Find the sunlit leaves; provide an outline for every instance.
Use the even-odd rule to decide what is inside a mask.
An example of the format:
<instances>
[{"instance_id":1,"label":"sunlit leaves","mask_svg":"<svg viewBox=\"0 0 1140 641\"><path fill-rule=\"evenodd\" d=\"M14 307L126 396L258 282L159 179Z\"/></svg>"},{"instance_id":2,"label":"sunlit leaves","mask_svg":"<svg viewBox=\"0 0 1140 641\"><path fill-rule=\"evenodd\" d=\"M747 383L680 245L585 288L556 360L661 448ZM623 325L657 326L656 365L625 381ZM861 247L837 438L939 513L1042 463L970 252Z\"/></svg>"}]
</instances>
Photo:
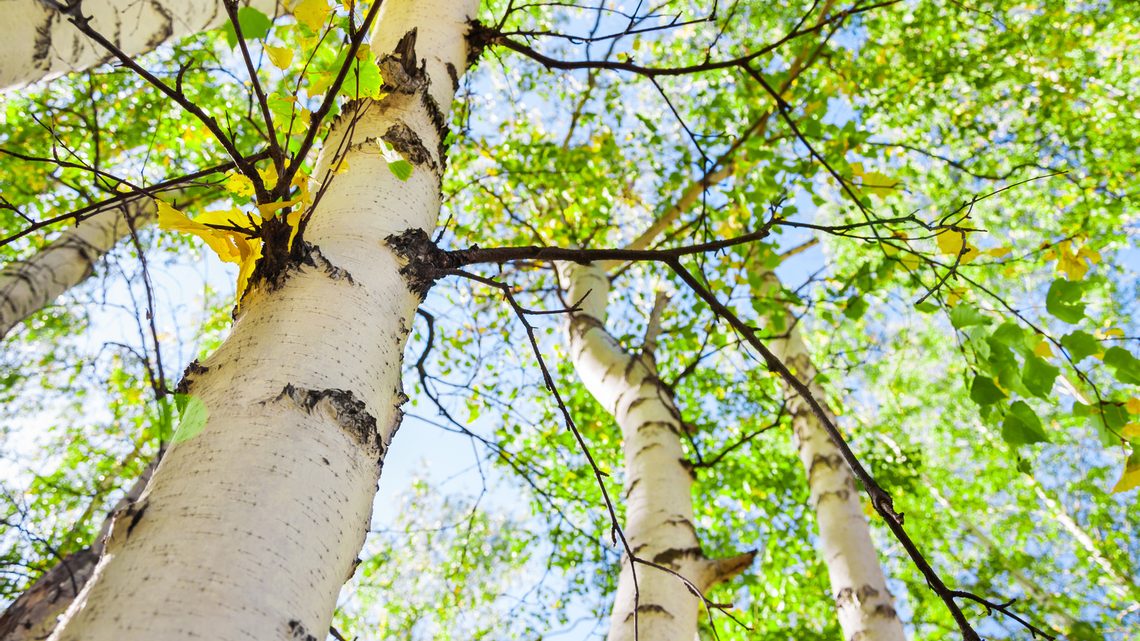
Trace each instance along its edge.
<instances>
[{"instance_id":1,"label":"sunlit leaves","mask_svg":"<svg viewBox=\"0 0 1140 641\"><path fill-rule=\"evenodd\" d=\"M267 45L265 47L266 53L273 65L282 70L288 69L293 60L294 52L292 48Z\"/></svg>"},{"instance_id":2,"label":"sunlit leaves","mask_svg":"<svg viewBox=\"0 0 1140 641\"><path fill-rule=\"evenodd\" d=\"M1113 369L1115 377L1122 383L1134 385L1140 385L1140 360L1133 356L1131 352L1121 347L1112 347L1105 351L1103 358L1105 365Z\"/></svg>"},{"instance_id":3,"label":"sunlit leaves","mask_svg":"<svg viewBox=\"0 0 1140 641\"><path fill-rule=\"evenodd\" d=\"M272 20L256 8L249 6L243 6L237 10L238 25L245 40L261 40L265 38L272 26ZM232 22L227 21L221 28L231 47L237 46L238 42L237 34Z\"/></svg>"},{"instance_id":4,"label":"sunlit leaves","mask_svg":"<svg viewBox=\"0 0 1140 641\"><path fill-rule=\"evenodd\" d=\"M221 260L239 265L237 292L237 299L240 301L257 260L261 255L261 240L251 237L252 228L259 220L236 209L221 211L210 211L193 220L163 201L156 200L158 211L158 226L167 230L193 234L204 240Z\"/></svg>"},{"instance_id":5,"label":"sunlit leaves","mask_svg":"<svg viewBox=\"0 0 1140 641\"><path fill-rule=\"evenodd\" d=\"M958 329L979 325L990 324L993 320L971 305L965 304L961 304L956 306L950 310L950 319L953 326Z\"/></svg>"},{"instance_id":6,"label":"sunlit leaves","mask_svg":"<svg viewBox=\"0 0 1140 641\"><path fill-rule=\"evenodd\" d=\"M1048 312L1057 318L1068 323L1077 323L1084 317L1086 305L1081 302L1083 291L1083 286L1081 282L1074 282L1062 279L1058 279L1053 282L1046 295L1046 308Z\"/></svg>"},{"instance_id":7,"label":"sunlit leaves","mask_svg":"<svg viewBox=\"0 0 1140 641\"><path fill-rule=\"evenodd\" d=\"M1065 335L1061 339L1061 345L1068 351L1074 362L1078 363L1086 357L1101 354L1102 350L1100 342L1094 337L1086 332L1078 330Z\"/></svg>"},{"instance_id":8,"label":"sunlit leaves","mask_svg":"<svg viewBox=\"0 0 1140 641\"><path fill-rule=\"evenodd\" d=\"M1124 492L1140 486L1140 441L1133 441L1131 446L1132 450L1125 464L1125 468L1119 481L1113 487L1111 491L1115 493Z\"/></svg>"},{"instance_id":9,"label":"sunlit leaves","mask_svg":"<svg viewBox=\"0 0 1140 641\"><path fill-rule=\"evenodd\" d=\"M1015 401L1009 408L1002 426L1002 437L1012 445L1024 445L1048 441L1049 439L1044 430L1040 419L1030 406L1023 401Z\"/></svg>"},{"instance_id":10,"label":"sunlit leaves","mask_svg":"<svg viewBox=\"0 0 1140 641\"><path fill-rule=\"evenodd\" d=\"M327 0L303 0L293 8L292 13L299 23L304 25L313 31L319 31L327 21L332 10Z\"/></svg>"},{"instance_id":11,"label":"sunlit leaves","mask_svg":"<svg viewBox=\"0 0 1140 641\"><path fill-rule=\"evenodd\" d=\"M988 405L996 403L1008 397L1008 395L997 386L993 379L983 375L979 375L974 378L970 388L970 396L973 401L980 405Z\"/></svg>"},{"instance_id":12,"label":"sunlit leaves","mask_svg":"<svg viewBox=\"0 0 1140 641\"><path fill-rule=\"evenodd\" d=\"M179 394L175 396L175 401L180 413L178 425L173 434L171 442L176 443L190 440L199 434L205 427L209 413L207 408L202 400L196 396Z\"/></svg>"}]
</instances>

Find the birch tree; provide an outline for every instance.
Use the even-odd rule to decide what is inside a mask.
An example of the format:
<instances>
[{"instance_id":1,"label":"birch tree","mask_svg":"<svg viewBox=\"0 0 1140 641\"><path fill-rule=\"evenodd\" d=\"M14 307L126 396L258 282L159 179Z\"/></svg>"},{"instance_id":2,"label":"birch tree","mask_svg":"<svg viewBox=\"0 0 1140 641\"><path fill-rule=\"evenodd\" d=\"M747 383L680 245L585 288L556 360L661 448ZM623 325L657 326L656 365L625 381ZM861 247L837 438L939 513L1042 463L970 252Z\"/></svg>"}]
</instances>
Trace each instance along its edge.
<instances>
[{"instance_id":1,"label":"birch tree","mask_svg":"<svg viewBox=\"0 0 1140 641\"><path fill-rule=\"evenodd\" d=\"M30 0L5 0L3 8L6 19L0 52L6 62L0 76L0 92L36 81L53 78L72 71L81 71L112 60L112 54L93 40L77 33L61 12L69 3ZM84 8L93 29L107 36L112 44L127 55L133 56L145 53L173 39L219 26L228 19L222 1L214 0L183 2L153 2L142 4L121 0L87 2ZM277 13L278 0L247 0L240 3L271 16Z\"/></svg>"},{"instance_id":2,"label":"birch tree","mask_svg":"<svg viewBox=\"0 0 1140 641\"><path fill-rule=\"evenodd\" d=\"M118 255L140 265L136 338L107 341L118 360L108 368L113 406L137 408L107 420L75 400L69 420L79 426L85 409L119 439L88 465L79 453L98 430L88 429L62 450L69 472L32 481L45 506L10 495L13 558L41 568L93 540L99 508L85 508L79 534L38 536L37 525L67 518L79 500L59 498L81 478L115 477L90 505L105 505L155 448L169 447L148 488L114 518L97 568L54 638L323 635L368 530L380 465L405 408L401 369L420 375L415 398L526 487L550 540L548 568L565 573L565 594L604 604L616 638L692 638L694 629L730 638L901 637L905 623L920 637L980 639L981 634L1082 635L1111 618L1134 616L1117 600L1097 600L1078 616L1040 618L1032 601L1012 601L1028 584L1061 591L1085 580L1026 562L1016 577L947 527L918 478L952 478L925 468L932 461L992 481L1078 451L1100 456L1065 469L1064 482L1125 471L1106 485L1126 498L1137 481L1132 404L1137 377L1128 307L1127 263L1129 151L1127 136L1109 136L1087 109L1129 118L1113 98L1133 90L1133 70L1097 78L1133 36L1128 7L1083 8L1072 35L1054 35L1065 8L1053 2L1036 13L985 3L993 24L950 2L916 8L874 4L709 8L489 4L475 23L475 3L329 3L309 0L275 24L270 10L222 2L223 32L195 38L189 57L161 48L145 61L79 5L56 6L54 17L120 65L46 88L57 95L7 102L3 215L11 308L21 316L48 300L14 293L45 290L18 275L63 273L34 267L57 233L76 235L113 201L154 208L160 229L135 229ZM902 320L961 348L959 384L888 386L897 401L968 413L1008 446L1009 466L992 451L963 458L953 439L930 439L931 421L875 415L889 403L861 405L910 345ZM195 242L235 267L235 297L211 310L213 351L174 348L152 278ZM48 364L43 375L5 378L50 400L61 364L79 349L61 324L45 346L42 314L9 336L4 365ZM624 429L619 442L550 351L565 315L585 385ZM1018 551L1064 549L1055 529L1024 518L1015 526ZM1129 517L1100 496L1095 521L1110 541L1126 539ZM987 511L1004 504L979 481L966 496L942 492L953 507ZM562 298L548 268L556 262L614 297L587 295L580 281ZM1102 549L1078 513L1058 523L1086 549ZM673 303L647 322L649 282L674 290ZM934 76L957 98L941 102L909 90ZM1127 543L1089 568L1132 568ZM1038 105L1023 68L1050 82L1046 111ZM825 564L809 555L814 540L806 505L816 512ZM494 53L471 81L461 73L485 47ZM823 247L782 263L811 232ZM733 554L755 548L756 560L735 581L712 585L753 559ZM129 445L140 452L116 469L104 463ZM404 364L405 340L415 330L420 357ZM1053 391L1063 372L1083 401ZM202 186L210 193L199 201L166 190ZM892 605L878 559L886 561L898 601ZM176 390L167 365L189 363ZM593 366L610 360L630 366L623 372ZM468 99L449 115L456 89ZM886 544L877 556L868 527ZM552 598L547 611L574 611ZM607 276L598 265L627 264ZM623 387L645 402L616 397ZM444 200L447 225L435 227Z\"/></svg>"}]
</instances>

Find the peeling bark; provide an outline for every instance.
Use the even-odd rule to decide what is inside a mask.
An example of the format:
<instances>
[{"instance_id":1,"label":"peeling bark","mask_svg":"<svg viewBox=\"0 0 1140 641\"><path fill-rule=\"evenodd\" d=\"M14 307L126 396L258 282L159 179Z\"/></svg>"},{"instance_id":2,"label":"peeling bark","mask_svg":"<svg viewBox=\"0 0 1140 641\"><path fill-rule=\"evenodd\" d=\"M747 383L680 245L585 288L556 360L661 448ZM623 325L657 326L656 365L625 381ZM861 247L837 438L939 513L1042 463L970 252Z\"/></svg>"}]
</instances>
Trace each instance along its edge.
<instances>
[{"instance_id":1,"label":"peeling bark","mask_svg":"<svg viewBox=\"0 0 1140 641\"><path fill-rule=\"evenodd\" d=\"M0 8L3 19L0 36L0 92L43 79L50 79L70 72L88 69L111 59L111 54L83 35L58 11L42 0L1 0ZM131 57L145 53L171 40L217 27L228 19L222 0L102 0L83 3L84 15L91 16L91 26ZM277 13L279 0L242 0L239 4L251 6L272 17Z\"/></svg>"},{"instance_id":2,"label":"peeling bark","mask_svg":"<svg viewBox=\"0 0 1140 641\"><path fill-rule=\"evenodd\" d=\"M440 209L439 176L428 167L419 167L405 183L394 177L382 155L358 143L377 138L399 123L414 131L429 150L438 148L440 129L434 120L448 111L454 94L446 66L465 63L467 22L477 8L476 0L385 0L371 41L374 52L393 52L406 34L417 32L414 48L424 80L411 101L397 96L354 104L355 118L334 123L313 175L326 178L324 195L304 231L304 241L319 248L324 267L302 261L251 283L229 338L212 356L194 368L184 388L208 409L208 420L196 434L178 434L133 511L117 520L93 577L51 638L60 641L142 641L210 638L216 641L313 637L328 629L339 588L351 573L367 530L384 452L401 419L400 367L411 318L421 300L400 273L402 260L382 239L413 229L432 232ZM330 170L335 150L344 149L349 170L336 176Z\"/></svg>"},{"instance_id":3,"label":"peeling bark","mask_svg":"<svg viewBox=\"0 0 1140 641\"><path fill-rule=\"evenodd\" d=\"M669 391L658 380L651 349L640 355L627 354L605 328L609 280L601 265L565 263L559 266L571 300L581 301L580 310L571 314L569 337L571 359L584 385L616 420L622 431L625 456L626 540L639 558L669 569L687 580L701 593L747 569L755 556L751 552L724 559L709 559L703 554L693 521L692 490L693 478L682 449L683 422ZM610 623L609 641L634 641L693 640L696 636L702 602L679 576L645 564L637 564L636 597L631 559L624 555Z\"/></svg>"}]
</instances>

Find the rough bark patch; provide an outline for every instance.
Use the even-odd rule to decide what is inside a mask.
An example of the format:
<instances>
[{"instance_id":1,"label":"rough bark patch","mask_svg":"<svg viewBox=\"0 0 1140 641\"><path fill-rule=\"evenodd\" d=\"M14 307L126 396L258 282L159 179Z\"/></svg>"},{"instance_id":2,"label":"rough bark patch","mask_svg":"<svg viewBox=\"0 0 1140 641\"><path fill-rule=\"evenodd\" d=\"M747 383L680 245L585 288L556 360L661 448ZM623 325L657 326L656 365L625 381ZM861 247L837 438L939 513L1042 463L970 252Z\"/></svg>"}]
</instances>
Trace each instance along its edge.
<instances>
[{"instance_id":1,"label":"rough bark patch","mask_svg":"<svg viewBox=\"0 0 1140 641\"><path fill-rule=\"evenodd\" d=\"M397 123L389 128L381 138L411 163L416 166L428 166L435 170L436 166L430 153L424 145L422 139L409 127L402 123Z\"/></svg>"},{"instance_id":2,"label":"rough bark patch","mask_svg":"<svg viewBox=\"0 0 1140 641\"><path fill-rule=\"evenodd\" d=\"M364 402L356 398L351 391L336 389L312 390L298 388L288 383L275 400L289 399L311 414L318 405L324 404L332 413L339 426L347 432L361 446L378 449L382 458L384 447L377 430L377 421L368 411Z\"/></svg>"},{"instance_id":3,"label":"rough bark patch","mask_svg":"<svg viewBox=\"0 0 1140 641\"><path fill-rule=\"evenodd\" d=\"M460 266L459 261L447 252L438 248L423 229L412 228L400 233L388 236L384 241L398 256L407 261L400 271L406 282L410 292L418 296L422 301L437 279Z\"/></svg>"},{"instance_id":4,"label":"rough bark patch","mask_svg":"<svg viewBox=\"0 0 1140 641\"><path fill-rule=\"evenodd\" d=\"M179 394L187 394L193 382L193 378L208 371L208 368L200 364L199 360L196 359L189 363L184 372L182 378L178 384L175 391Z\"/></svg>"}]
</instances>

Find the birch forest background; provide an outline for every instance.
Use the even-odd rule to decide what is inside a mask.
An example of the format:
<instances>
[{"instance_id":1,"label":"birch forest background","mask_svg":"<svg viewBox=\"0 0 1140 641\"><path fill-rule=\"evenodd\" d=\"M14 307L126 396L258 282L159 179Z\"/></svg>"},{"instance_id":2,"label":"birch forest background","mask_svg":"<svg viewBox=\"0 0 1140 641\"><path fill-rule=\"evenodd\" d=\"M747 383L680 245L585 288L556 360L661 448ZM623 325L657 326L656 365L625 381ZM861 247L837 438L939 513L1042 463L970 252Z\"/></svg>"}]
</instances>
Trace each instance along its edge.
<instances>
[{"instance_id":1,"label":"birch forest background","mask_svg":"<svg viewBox=\"0 0 1140 641\"><path fill-rule=\"evenodd\" d=\"M1140 637L1140 349L1137 190L1140 161L1140 4L1129 0L657 0L382 0L0 0L0 606L0 640L607 639L611 641L1129 639Z\"/></svg>"}]
</instances>

